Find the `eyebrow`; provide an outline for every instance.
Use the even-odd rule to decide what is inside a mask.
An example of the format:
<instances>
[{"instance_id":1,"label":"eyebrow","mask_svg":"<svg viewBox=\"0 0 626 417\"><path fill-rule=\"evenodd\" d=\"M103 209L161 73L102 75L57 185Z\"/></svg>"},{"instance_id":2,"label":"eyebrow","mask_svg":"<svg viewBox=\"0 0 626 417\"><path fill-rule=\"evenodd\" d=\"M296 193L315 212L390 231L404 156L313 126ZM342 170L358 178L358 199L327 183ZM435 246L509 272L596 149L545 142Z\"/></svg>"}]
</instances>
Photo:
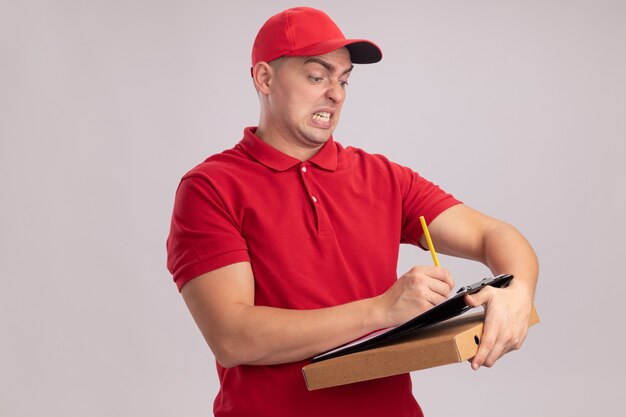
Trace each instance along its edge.
<instances>
[{"instance_id":1,"label":"eyebrow","mask_svg":"<svg viewBox=\"0 0 626 417\"><path fill-rule=\"evenodd\" d=\"M312 63L316 63L322 66L330 72L334 72L336 70L336 66L322 59L315 57L309 57L305 60L304 64ZM350 72L351 72L355 65L351 65L348 69L344 71L341 75L344 75Z\"/></svg>"}]
</instances>

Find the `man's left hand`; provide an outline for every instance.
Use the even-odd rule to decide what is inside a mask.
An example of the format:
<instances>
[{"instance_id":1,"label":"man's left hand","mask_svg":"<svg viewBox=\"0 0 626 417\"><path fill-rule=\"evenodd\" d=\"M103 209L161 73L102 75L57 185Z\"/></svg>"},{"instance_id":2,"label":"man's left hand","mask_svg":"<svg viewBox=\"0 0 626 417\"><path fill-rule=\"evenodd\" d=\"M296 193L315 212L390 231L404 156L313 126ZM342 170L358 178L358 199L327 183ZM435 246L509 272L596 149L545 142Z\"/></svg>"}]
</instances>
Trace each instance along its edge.
<instances>
[{"instance_id":1,"label":"man's left hand","mask_svg":"<svg viewBox=\"0 0 626 417\"><path fill-rule=\"evenodd\" d=\"M471 369L478 370L481 366L492 367L498 359L510 351L520 349L527 335L532 307L532 297L520 286L515 287L513 283L508 288L502 288L486 287L476 294L465 296L465 301L468 306L473 307L483 305L485 309L485 317L484 328L477 353L471 361Z\"/></svg>"}]
</instances>

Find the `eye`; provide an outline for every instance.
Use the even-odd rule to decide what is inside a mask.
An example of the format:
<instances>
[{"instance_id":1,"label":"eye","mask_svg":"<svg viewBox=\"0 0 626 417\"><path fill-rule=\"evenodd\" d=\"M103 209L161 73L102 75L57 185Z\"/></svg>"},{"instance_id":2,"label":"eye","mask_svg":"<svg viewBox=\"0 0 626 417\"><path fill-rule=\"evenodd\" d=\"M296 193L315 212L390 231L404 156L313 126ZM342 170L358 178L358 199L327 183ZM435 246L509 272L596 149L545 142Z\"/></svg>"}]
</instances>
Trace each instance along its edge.
<instances>
[{"instance_id":1,"label":"eye","mask_svg":"<svg viewBox=\"0 0 626 417\"><path fill-rule=\"evenodd\" d=\"M340 85L345 88L346 87L349 85L348 82L349 81L341 81L340 79Z\"/></svg>"},{"instance_id":2,"label":"eye","mask_svg":"<svg viewBox=\"0 0 626 417\"><path fill-rule=\"evenodd\" d=\"M310 76L307 78L313 82L318 83L322 81L323 81L323 77L314 76Z\"/></svg>"}]
</instances>

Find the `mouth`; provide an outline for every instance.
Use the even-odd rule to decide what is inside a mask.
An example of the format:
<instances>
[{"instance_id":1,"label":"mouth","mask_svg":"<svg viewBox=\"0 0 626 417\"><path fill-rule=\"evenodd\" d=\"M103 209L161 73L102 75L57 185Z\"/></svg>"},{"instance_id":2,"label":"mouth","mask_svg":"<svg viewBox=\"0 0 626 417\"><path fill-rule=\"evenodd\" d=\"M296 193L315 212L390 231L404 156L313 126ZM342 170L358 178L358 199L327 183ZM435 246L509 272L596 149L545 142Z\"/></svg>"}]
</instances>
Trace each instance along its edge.
<instances>
[{"instance_id":1,"label":"mouth","mask_svg":"<svg viewBox=\"0 0 626 417\"><path fill-rule=\"evenodd\" d=\"M321 112L317 112L313 113L313 120L314 120L326 123L330 122L332 115L330 112L326 112L322 111Z\"/></svg>"}]
</instances>

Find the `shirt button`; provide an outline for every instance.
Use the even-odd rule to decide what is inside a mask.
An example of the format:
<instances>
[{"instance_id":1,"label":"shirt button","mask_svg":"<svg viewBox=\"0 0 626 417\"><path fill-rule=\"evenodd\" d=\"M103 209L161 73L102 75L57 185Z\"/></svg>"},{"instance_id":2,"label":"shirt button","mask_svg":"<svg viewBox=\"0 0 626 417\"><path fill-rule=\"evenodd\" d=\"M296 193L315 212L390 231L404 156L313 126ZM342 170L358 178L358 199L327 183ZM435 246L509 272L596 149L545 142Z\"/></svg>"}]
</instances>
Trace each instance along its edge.
<instances>
[{"instance_id":1,"label":"shirt button","mask_svg":"<svg viewBox=\"0 0 626 417\"><path fill-rule=\"evenodd\" d=\"M311 197L313 202L316 203L317 203L317 201L316 197L312 195Z\"/></svg>"},{"instance_id":2,"label":"shirt button","mask_svg":"<svg viewBox=\"0 0 626 417\"><path fill-rule=\"evenodd\" d=\"M301 170L302 170L303 173L306 173L307 171L307 170L306 166L303 166Z\"/></svg>"}]
</instances>

